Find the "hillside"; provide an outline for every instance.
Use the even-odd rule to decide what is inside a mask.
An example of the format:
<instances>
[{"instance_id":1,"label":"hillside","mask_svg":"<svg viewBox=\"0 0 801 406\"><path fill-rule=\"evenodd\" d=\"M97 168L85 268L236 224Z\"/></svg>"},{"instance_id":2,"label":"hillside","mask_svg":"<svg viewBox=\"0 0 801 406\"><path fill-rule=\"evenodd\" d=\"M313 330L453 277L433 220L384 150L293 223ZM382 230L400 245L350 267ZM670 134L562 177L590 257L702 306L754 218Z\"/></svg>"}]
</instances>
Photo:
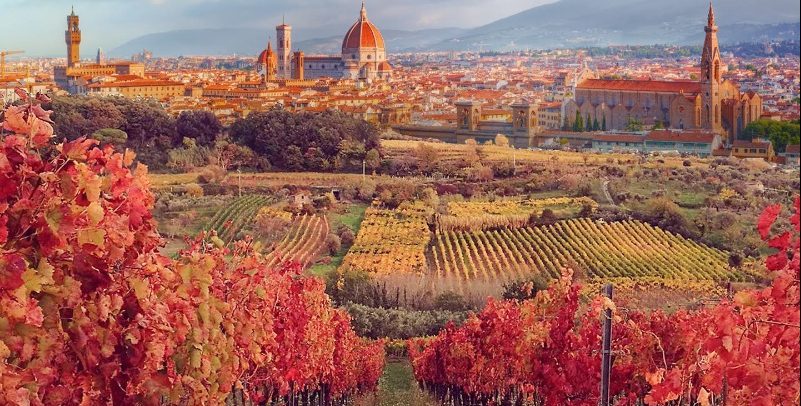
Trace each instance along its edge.
<instances>
[{"instance_id":1,"label":"hillside","mask_svg":"<svg viewBox=\"0 0 801 406\"><path fill-rule=\"evenodd\" d=\"M505 50L509 49L599 46L626 44L633 45L664 43L689 44L698 43L707 14L706 5L696 0L677 0L669 2L655 2L647 0L611 0L600 2L588 2L581 0L563 0L534 8L471 30L464 35L450 39L437 45L437 49L482 49ZM722 43L731 43L772 39L788 39L799 38L799 3L792 0L777 0L769 7L765 7L765 3L742 0L733 0L717 4L715 9L718 22L721 27L720 38Z\"/></svg>"},{"instance_id":2,"label":"hillside","mask_svg":"<svg viewBox=\"0 0 801 406\"><path fill-rule=\"evenodd\" d=\"M131 40L112 50L109 55L116 57L128 57L144 49L150 50L157 56L204 55L256 55L265 47L267 35L275 36L274 32L267 33L263 30L246 28L226 28L224 29L210 29L178 30L144 35ZM450 38L464 34L467 30L455 28L443 28L414 31L394 30L389 29L381 31L391 52L427 49ZM294 49L302 50L307 54L335 54L340 52L344 30L342 34L313 38L296 37L293 45Z\"/></svg>"}]
</instances>

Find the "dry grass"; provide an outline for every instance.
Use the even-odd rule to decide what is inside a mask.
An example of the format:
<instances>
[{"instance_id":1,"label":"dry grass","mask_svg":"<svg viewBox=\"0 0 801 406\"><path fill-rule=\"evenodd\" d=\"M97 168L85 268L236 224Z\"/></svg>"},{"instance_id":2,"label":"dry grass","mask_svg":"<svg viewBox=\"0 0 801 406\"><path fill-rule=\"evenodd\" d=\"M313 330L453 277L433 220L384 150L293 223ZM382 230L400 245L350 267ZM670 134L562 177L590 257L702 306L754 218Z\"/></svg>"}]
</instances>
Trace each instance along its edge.
<instances>
[{"instance_id":1,"label":"dry grass","mask_svg":"<svg viewBox=\"0 0 801 406\"><path fill-rule=\"evenodd\" d=\"M611 153L576 152L541 150L514 149L493 145L486 145L472 146L464 144L453 144L406 140L383 140L382 146L389 157L393 157L407 154L417 148L420 143L437 150L441 160L453 162L465 158L477 148L482 161L486 163L501 162L510 162L514 159L519 164L545 163L547 162L573 164L602 165L607 164L610 160L615 163L632 161L638 163L639 157L633 154ZM683 167L684 158L670 156L672 157L649 158L649 165L673 168ZM695 158L691 158L695 166L703 166L708 165L708 160Z\"/></svg>"}]
</instances>

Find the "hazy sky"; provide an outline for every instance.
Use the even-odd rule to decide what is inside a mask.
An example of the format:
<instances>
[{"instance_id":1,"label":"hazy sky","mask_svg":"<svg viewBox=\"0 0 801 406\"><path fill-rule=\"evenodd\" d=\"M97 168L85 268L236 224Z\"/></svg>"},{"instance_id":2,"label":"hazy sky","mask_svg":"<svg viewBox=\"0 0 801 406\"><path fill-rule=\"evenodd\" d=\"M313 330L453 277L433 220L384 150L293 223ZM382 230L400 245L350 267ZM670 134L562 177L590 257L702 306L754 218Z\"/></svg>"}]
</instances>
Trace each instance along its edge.
<instances>
[{"instance_id":1,"label":"hazy sky","mask_svg":"<svg viewBox=\"0 0 801 406\"><path fill-rule=\"evenodd\" d=\"M296 38L302 39L343 33L358 16L361 0L0 0L0 49L24 49L29 56L58 56L65 53L63 34L71 5L80 17L83 35L82 56L89 56L99 47L110 50L129 40L144 34L178 29L240 27L272 29L285 13L287 21L296 28ZM367 7L371 20L383 29L412 29L446 27L470 27L482 25L538 5L548 3L555 0L367 0Z\"/></svg>"}]
</instances>

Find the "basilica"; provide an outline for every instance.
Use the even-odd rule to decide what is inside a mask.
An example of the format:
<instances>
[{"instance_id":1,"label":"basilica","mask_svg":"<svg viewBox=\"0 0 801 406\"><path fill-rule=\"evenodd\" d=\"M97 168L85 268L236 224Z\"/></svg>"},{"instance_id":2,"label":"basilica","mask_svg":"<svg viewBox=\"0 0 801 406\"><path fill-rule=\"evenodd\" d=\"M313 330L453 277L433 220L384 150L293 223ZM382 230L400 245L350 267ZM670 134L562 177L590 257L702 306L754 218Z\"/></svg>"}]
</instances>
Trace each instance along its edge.
<instances>
[{"instance_id":1,"label":"basilica","mask_svg":"<svg viewBox=\"0 0 801 406\"><path fill-rule=\"evenodd\" d=\"M384 40L378 28L368 20L365 4L363 2L359 17L346 33L342 43L341 55L329 56L307 56L301 51L292 51L291 35L292 27L284 23L276 27L276 50L274 51L270 42L260 54L257 63L264 81L314 79L324 77L370 81L390 78L393 69L387 60Z\"/></svg>"},{"instance_id":2,"label":"basilica","mask_svg":"<svg viewBox=\"0 0 801 406\"><path fill-rule=\"evenodd\" d=\"M604 123L603 130L623 130L634 120L648 126L660 124L667 128L708 130L723 136L729 143L737 138L749 123L759 119L762 113L762 98L754 92L741 92L736 84L722 78L721 57L717 36L718 28L715 23L714 11L710 3L705 31L706 35L701 58L701 77L696 81L615 80L585 79L576 85L574 98L565 105L565 116L567 120L580 115L583 119Z\"/></svg>"}]
</instances>

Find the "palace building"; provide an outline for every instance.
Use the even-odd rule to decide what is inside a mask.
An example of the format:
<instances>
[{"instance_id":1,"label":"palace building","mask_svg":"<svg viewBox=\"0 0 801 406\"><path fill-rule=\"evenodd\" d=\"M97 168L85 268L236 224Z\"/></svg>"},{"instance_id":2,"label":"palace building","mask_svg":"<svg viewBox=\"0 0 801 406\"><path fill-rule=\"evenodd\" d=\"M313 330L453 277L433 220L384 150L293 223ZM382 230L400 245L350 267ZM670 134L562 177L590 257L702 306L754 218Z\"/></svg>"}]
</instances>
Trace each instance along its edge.
<instances>
[{"instance_id":1,"label":"palace building","mask_svg":"<svg viewBox=\"0 0 801 406\"><path fill-rule=\"evenodd\" d=\"M144 64L125 61L106 63L100 51L95 64L82 64L80 56L80 47L82 36L79 24L79 16L75 14L74 9L67 17L67 29L64 34L67 47L67 66L55 66L54 71L54 78L57 85L71 93L84 93L89 82L93 77L117 75L133 76L143 78L145 74L145 68Z\"/></svg>"},{"instance_id":2,"label":"palace building","mask_svg":"<svg viewBox=\"0 0 801 406\"><path fill-rule=\"evenodd\" d=\"M585 79L576 86L574 99L567 102L565 108L565 117L569 124L578 113L583 119L603 123L604 130L621 130L627 128L630 122L637 121L648 127L659 123L666 128L708 130L721 135L728 143L737 138L749 123L759 119L762 113L762 98L754 92L741 93L737 85L722 77L722 64L713 9L710 2L707 25L704 29L706 35L701 58L701 76L698 81L613 80L595 79Z\"/></svg>"},{"instance_id":3,"label":"palace building","mask_svg":"<svg viewBox=\"0 0 801 406\"><path fill-rule=\"evenodd\" d=\"M347 32L342 43L341 54L332 56L307 56L301 51L292 52L291 34L293 29L284 22L276 27L277 52L273 51L272 44L268 42L267 48L261 52L257 62L264 82L280 80L302 80L326 77L370 81L378 79L388 79L392 73L392 67L387 61L386 49L383 37L379 29L369 21L364 3L363 2L358 19Z\"/></svg>"}]
</instances>

